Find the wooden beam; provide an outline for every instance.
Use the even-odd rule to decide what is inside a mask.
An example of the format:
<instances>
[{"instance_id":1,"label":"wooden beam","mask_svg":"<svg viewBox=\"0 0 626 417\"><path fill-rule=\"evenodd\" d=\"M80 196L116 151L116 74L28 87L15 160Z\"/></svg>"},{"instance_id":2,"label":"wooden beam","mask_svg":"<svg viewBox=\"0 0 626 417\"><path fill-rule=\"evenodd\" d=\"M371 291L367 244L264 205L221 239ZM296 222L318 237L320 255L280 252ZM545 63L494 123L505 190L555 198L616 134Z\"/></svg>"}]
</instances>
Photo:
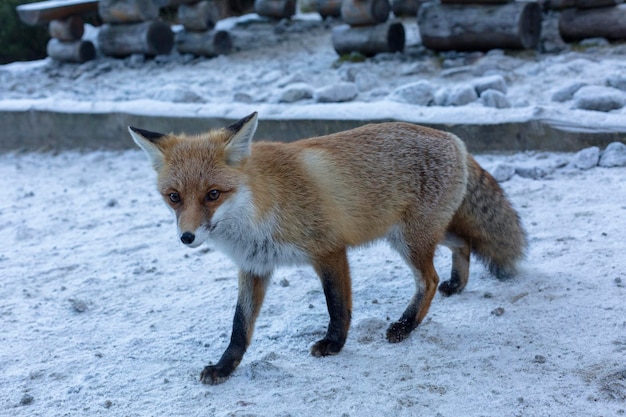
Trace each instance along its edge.
<instances>
[{"instance_id":1,"label":"wooden beam","mask_svg":"<svg viewBox=\"0 0 626 417\"><path fill-rule=\"evenodd\" d=\"M35 25L49 22L53 20L65 18L74 15L80 15L90 13L97 12L98 8L98 0L51 0L21 5L16 7L18 15L23 22L29 25Z\"/></svg>"}]
</instances>

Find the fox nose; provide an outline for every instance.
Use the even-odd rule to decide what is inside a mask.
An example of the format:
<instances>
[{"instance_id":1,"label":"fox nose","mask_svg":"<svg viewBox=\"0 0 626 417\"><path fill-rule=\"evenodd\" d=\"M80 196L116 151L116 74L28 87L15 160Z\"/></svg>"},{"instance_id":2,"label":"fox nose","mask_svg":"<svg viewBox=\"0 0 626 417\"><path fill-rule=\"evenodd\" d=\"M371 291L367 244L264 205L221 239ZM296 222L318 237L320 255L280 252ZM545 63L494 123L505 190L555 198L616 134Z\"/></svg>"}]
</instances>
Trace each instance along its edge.
<instances>
[{"instance_id":1,"label":"fox nose","mask_svg":"<svg viewBox=\"0 0 626 417\"><path fill-rule=\"evenodd\" d=\"M195 240L195 236L193 233L189 232L184 232L181 236L180 238L181 242L187 245L191 244Z\"/></svg>"}]
</instances>

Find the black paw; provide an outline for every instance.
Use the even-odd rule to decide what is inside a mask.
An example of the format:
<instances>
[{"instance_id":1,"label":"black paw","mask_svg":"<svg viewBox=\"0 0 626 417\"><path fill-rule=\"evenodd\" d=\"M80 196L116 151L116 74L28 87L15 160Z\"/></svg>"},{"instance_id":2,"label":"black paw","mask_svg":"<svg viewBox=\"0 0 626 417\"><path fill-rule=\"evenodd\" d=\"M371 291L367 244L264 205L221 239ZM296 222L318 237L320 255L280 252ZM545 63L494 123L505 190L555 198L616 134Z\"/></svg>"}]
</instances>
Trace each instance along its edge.
<instances>
[{"instance_id":1,"label":"black paw","mask_svg":"<svg viewBox=\"0 0 626 417\"><path fill-rule=\"evenodd\" d=\"M451 295L460 293L462 290L458 281L454 282L452 280L448 280L441 283L438 289L439 291L442 295L447 297Z\"/></svg>"},{"instance_id":2,"label":"black paw","mask_svg":"<svg viewBox=\"0 0 626 417\"><path fill-rule=\"evenodd\" d=\"M406 321L401 320L391 324L387 330L386 335L387 340L391 343L397 343L402 341L406 339L414 328L417 327L417 324L410 323Z\"/></svg>"},{"instance_id":3,"label":"black paw","mask_svg":"<svg viewBox=\"0 0 626 417\"><path fill-rule=\"evenodd\" d=\"M311 349L311 354L316 357L320 357L338 354L343 347L343 343L341 343L327 339L322 339L314 344Z\"/></svg>"},{"instance_id":4,"label":"black paw","mask_svg":"<svg viewBox=\"0 0 626 417\"><path fill-rule=\"evenodd\" d=\"M229 377L233 370L232 369L228 370L221 366L209 365L204 368L200 375L200 380L203 384L214 385L222 383Z\"/></svg>"}]
</instances>

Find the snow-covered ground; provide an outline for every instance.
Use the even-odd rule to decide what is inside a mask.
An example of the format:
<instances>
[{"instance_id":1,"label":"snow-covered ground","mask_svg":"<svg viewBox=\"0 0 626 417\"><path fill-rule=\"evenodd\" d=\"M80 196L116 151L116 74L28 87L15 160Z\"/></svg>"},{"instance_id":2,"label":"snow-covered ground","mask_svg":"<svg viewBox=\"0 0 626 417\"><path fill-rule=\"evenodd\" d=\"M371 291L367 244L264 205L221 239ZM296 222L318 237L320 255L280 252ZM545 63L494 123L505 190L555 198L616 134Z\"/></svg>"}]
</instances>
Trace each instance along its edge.
<instances>
[{"instance_id":1,"label":"snow-covered ground","mask_svg":"<svg viewBox=\"0 0 626 417\"><path fill-rule=\"evenodd\" d=\"M249 350L233 376L220 386L203 386L197 379L205 364L218 359L228 342L236 296L236 268L226 257L209 246L191 251L178 242L172 217L156 193L152 168L140 150L121 152L0 154L0 183L4 191L0 213L0 416L150 415L185 416L383 416L618 416L626 413L626 239L626 168L574 168L583 158L569 154L528 153L505 156L482 155L477 159L490 170L511 165L520 173L502 184L524 220L531 247L518 277L503 283L490 276L482 265L474 262L466 292L449 298L436 297L426 320L403 344L388 344L383 336L387 325L401 314L413 291L413 280L399 256L382 243L350 252L354 289L353 323L347 344L339 355L320 359L309 356L309 346L324 334L328 319L321 285L310 267L282 269L275 274ZM442 278L449 274L449 252L441 248L435 264Z\"/></svg>"},{"instance_id":2,"label":"snow-covered ground","mask_svg":"<svg viewBox=\"0 0 626 417\"><path fill-rule=\"evenodd\" d=\"M478 156L480 163L506 181L502 184L521 215L531 243L519 277L500 283L477 262L472 265L469 285L463 294L445 299L437 294L426 321L403 344L387 344L383 334L390 321L398 318L413 292L413 278L398 256L383 243L352 251L350 257L354 287L353 323L347 344L338 356L320 359L309 356L309 346L324 334L328 319L321 285L309 267L282 269L275 274L248 353L231 378L220 386L200 385L198 375L208 362L217 361L228 343L236 296L236 270L232 262L209 246L190 251L177 241L172 217L155 191L153 170L140 150L121 152L4 153L0 155L0 184L4 192L0 206L0 416L144 416L384 416L626 416L626 168L593 167L599 152L593 149L577 155L542 153ZM409 46L404 54L384 54L362 62L340 62L332 47L328 25L311 18L271 25L247 17L234 26L238 52L209 60L174 54L145 61L139 55L123 60L105 58L79 65L44 61L0 66L0 107L115 110L122 107L144 113L166 110L238 118L258 108L262 125L264 117L357 117L374 114L490 122L499 114L532 115L603 127L625 126L626 47L597 40L552 54L495 51L487 54L433 54L421 48L415 27L408 21ZM323 91L357 91L349 101L328 106L320 101ZM442 279L450 269L449 251L442 248L435 263ZM477 83L491 81L493 102L478 96ZM614 110L592 111L585 108L595 100L615 104ZM289 89L307 93L299 100L284 102ZM414 103L425 95L433 94L429 103Z\"/></svg>"}]
</instances>

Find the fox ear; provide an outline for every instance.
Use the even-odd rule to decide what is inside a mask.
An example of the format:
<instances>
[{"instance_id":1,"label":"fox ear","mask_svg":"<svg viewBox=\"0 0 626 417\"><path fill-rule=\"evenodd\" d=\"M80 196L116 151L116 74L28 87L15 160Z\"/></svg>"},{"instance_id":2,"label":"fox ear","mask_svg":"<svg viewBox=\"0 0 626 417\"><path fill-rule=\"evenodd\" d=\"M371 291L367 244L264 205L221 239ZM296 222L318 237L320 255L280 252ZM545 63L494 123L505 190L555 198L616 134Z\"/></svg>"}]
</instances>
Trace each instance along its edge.
<instances>
[{"instance_id":1,"label":"fox ear","mask_svg":"<svg viewBox=\"0 0 626 417\"><path fill-rule=\"evenodd\" d=\"M251 142L258 125L257 116L257 112L254 112L226 128L226 130L232 133L232 137L226 143L226 157L228 165L235 165L239 163L250 155Z\"/></svg>"},{"instance_id":2,"label":"fox ear","mask_svg":"<svg viewBox=\"0 0 626 417\"><path fill-rule=\"evenodd\" d=\"M164 134L152 132L129 126L129 131L135 143L141 147L146 153L150 159L155 170L158 171L163 164L163 153L158 146L159 140L165 136Z\"/></svg>"}]
</instances>

